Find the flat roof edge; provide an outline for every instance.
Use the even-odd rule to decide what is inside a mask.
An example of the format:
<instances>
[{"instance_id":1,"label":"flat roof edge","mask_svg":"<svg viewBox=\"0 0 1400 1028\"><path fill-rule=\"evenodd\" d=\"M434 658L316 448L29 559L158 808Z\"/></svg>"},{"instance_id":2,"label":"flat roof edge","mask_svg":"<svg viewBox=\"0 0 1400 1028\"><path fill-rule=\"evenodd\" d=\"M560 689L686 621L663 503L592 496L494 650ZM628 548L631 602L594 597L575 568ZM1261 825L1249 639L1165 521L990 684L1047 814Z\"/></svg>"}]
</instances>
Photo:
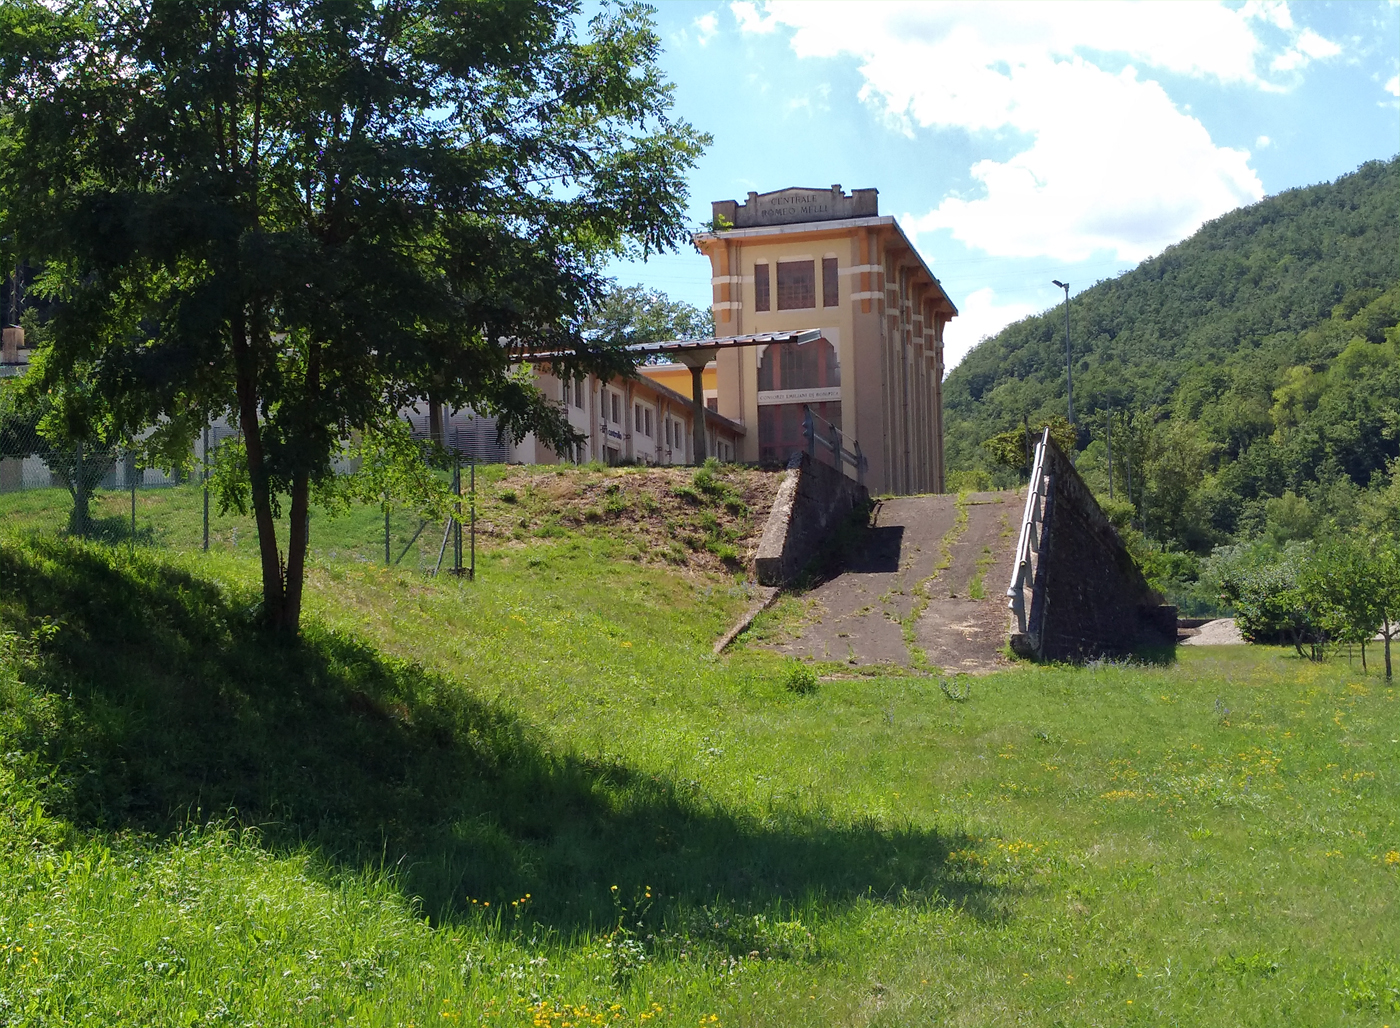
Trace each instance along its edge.
<instances>
[{"instance_id":1,"label":"flat roof edge","mask_svg":"<svg viewBox=\"0 0 1400 1028\"><path fill-rule=\"evenodd\" d=\"M695 241L753 237L769 235L786 235L810 232L830 231L834 228L867 227L880 227L898 224L893 216L885 215L845 219L840 219L727 229L720 231L708 231L696 233L692 237Z\"/></svg>"},{"instance_id":2,"label":"flat roof edge","mask_svg":"<svg viewBox=\"0 0 1400 1028\"><path fill-rule=\"evenodd\" d=\"M711 231L695 233L691 240L697 245L706 242L718 242L730 239L749 239L771 237L797 236L825 232L835 229L866 228L892 228L916 259L923 272L937 289L955 317L959 314L958 309L913 243L909 239L895 217L888 215L879 216L777 225L727 229L719 232Z\"/></svg>"}]
</instances>

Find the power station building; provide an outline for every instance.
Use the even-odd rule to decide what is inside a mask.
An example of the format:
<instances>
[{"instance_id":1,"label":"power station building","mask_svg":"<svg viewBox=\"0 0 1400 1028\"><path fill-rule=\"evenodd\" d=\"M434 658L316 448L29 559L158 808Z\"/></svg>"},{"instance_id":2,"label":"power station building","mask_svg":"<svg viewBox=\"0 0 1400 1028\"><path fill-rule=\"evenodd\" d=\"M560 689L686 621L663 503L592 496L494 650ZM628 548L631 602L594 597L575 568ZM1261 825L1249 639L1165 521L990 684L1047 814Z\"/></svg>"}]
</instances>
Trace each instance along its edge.
<instances>
[{"instance_id":1,"label":"power station building","mask_svg":"<svg viewBox=\"0 0 1400 1028\"><path fill-rule=\"evenodd\" d=\"M580 409L577 426L589 440L582 459L681 463L693 458L698 448L686 441L663 447L664 436L646 435L646 409L629 395L635 389L646 395L645 406L658 409L662 405L693 429L693 411L674 401L703 396L709 454L746 462L780 462L811 444L804 427L809 409L822 437L835 425L843 445L862 454L864 481L873 494L941 492L945 486L942 413L943 329L958 311L893 217L879 214L877 189L858 189L847 194L837 185L820 190L794 188L713 203L712 226L693 239L710 261L716 339L707 356L691 342L674 355L699 369L698 359L713 359L687 390L691 371L673 366L643 366L641 384L586 382L567 386L541 371L541 387L567 403L585 390L587 413ZM528 439L510 455L517 460L553 462L553 454ZM800 342L764 343L774 335L803 338Z\"/></svg>"}]
</instances>

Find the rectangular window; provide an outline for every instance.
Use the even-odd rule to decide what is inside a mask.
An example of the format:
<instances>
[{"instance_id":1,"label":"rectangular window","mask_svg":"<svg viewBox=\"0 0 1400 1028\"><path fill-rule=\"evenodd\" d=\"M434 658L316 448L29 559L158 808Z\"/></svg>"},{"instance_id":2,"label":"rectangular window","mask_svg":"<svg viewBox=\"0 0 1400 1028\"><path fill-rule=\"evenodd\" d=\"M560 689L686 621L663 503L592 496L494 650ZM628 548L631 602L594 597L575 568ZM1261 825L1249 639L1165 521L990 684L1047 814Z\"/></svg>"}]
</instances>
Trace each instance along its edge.
<instances>
[{"instance_id":1,"label":"rectangular window","mask_svg":"<svg viewBox=\"0 0 1400 1028\"><path fill-rule=\"evenodd\" d=\"M570 387L571 383L567 378L561 381L561 399L565 405L569 405L571 401L571 391Z\"/></svg>"},{"instance_id":2,"label":"rectangular window","mask_svg":"<svg viewBox=\"0 0 1400 1028\"><path fill-rule=\"evenodd\" d=\"M824 258L822 263L823 307L834 307L839 305L838 267L836 258Z\"/></svg>"},{"instance_id":3,"label":"rectangular window","mask_svg":"<svg viewBox=\"0 0 1400 1028\"><path fill-rule=\"evenodd\" d=\"M754 279L755 311L767 311L771 310L770 301L770 290L769 267L767 263L754 264Z\"/></svg>"},{"instance_id":4,"label":"rectangular window","mask_svg":"<svg viewBox=\"0 0 1400 1028\"><path fill-rule=\"evenodd\" d=\"M633 430L642 434L642 425L643 421L642 414L642 409L640 404L634 404L634 409Z\"/></svg>"},{"instance_id":5,"label":"rectangular window","mask_svg":"<svg viewBox=\"0 0 1400 1028\"><path fill-rule=\"evenodd\" d=\"M815 307L815 276L814 261L785 261L777 264L777 310L811 309Z\"/></svg>"},{"instance_id":6,"label":"rectangular window","mask_svg":"<svg viewBox=\"0 0 1400 1028\"><path fill-rule=\"evenodd\" d=\"M712 397L705 400L705 407L709 410L717 413L717 397Z\"/></svg>"},{"instance_id":7,"label":"rectangular window","mask_svg":"<svg viewBox=\"0 0 1400 1028\"><path fill-rule=\"evenodd\" d=\"M581 410L585 408L585 400L584 379L576 379L574 385L574 398L575 406Z\"/></svg>"},{"instance_id":8,"label":"rectangular window","mask_svg":"<svg viewBox=\"0 0 1400 1028\"><path fill-rule=\"evenodd\" d=\"M645 426L644 434L650 439L653 435L653 423L652 412L649 408L644 410Z\"/></svg>"},{"instance_id":9,"label":"rectangular window","mask_svg":"<svg viewBox=\"0 0 1400 1028\"><path fill-rule=\"evenodd\" d=\"M622 422L620 414L620 396L615 393L611 395L611 418L612 422L621 426Z\"/></svg>"}]
</instances>

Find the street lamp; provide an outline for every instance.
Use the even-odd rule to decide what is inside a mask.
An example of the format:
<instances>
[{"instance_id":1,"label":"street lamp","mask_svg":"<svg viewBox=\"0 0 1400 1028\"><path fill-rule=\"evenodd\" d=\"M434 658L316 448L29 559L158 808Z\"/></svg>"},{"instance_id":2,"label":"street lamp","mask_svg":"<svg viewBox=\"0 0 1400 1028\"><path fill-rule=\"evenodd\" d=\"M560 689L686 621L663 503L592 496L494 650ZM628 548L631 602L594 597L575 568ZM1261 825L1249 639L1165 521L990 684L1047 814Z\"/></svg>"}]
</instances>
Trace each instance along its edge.
<instances>
[{"instance_id":1,"label":"street lamp","mask_svg":"<svg viewBox=\"0 0 1400 1028\"><path fill-rule=\"evenodd\" d=\"M1063 289L1065 293L1065 323L1066 345L1067 380L1068 414L1070 424L1074 425L1074 414L1072 390L1072 359L1069 328L1069 284L1055 280L1051 280L1055 286Z\"/></svg>"}]
</instances>

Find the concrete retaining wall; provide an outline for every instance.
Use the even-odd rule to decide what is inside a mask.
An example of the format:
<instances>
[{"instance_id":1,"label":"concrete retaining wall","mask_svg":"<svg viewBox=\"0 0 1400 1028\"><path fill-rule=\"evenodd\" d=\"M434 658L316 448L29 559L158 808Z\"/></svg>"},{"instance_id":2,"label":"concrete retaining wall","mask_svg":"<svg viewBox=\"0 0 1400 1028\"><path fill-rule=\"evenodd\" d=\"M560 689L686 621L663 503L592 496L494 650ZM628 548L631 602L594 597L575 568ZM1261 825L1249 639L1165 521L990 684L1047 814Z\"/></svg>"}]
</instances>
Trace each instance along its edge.
<instances>
[{"instance_id":1,"label":"concrete retaining wall","mask_svg":"<svg viewBox=\"0 0 1400 1028\"><path fill-rule=\"evenodd\" d=\"M1073 465L1051 441L1045 459L1051 479L1045 534L1030 612L1031 634L1040 644L1029 655L1052 660L1074 660L1093 656L1123 654L1144 646L1170 646L1176 643L1176 608L1163 605L1161 596L1153 591ZM1021 650L1028 640L1012 637L1012 647Z\"/></svg>"},{"instance_id":2,"label":"concrete retaining wall","mask_svg":"<svg viewBox=\"0 0 1400 1028\"><path fill-rule=\"evenodd\" d=\"M857 506L869 502L869 491L829 465L816 461L804 453L791 464L779 488L761 538L754 569L759 582L767 586L786 586L795 581L823 544Z\"/></svg>"}]
</instances>

